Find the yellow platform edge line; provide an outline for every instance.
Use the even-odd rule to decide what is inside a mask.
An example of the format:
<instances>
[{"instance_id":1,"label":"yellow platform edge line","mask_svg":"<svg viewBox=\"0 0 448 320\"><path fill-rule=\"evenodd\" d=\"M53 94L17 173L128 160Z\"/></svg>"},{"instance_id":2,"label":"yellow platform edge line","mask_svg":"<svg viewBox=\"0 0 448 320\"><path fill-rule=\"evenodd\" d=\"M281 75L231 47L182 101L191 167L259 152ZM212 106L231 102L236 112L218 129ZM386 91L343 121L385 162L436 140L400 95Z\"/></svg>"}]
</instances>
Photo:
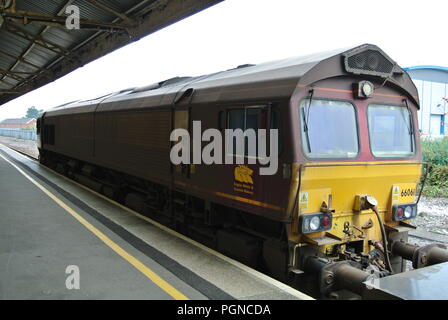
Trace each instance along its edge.
<instances>
[{"instance_id":1,"label":"yellow platform edge line","mask_svg":"<svg viewBox=\"0 0 448 320\"><path fill-rule=\"evenodd\" d=\"M139 260L127 252L103 233L91 224L42 185L32 178L21 169L2 155L0 154L1 157L35 185L49 197L77 220L115 252L147 277L151 281L176 300L188 300L190 299L172 286Z\"/></svg>"}]
</instances>

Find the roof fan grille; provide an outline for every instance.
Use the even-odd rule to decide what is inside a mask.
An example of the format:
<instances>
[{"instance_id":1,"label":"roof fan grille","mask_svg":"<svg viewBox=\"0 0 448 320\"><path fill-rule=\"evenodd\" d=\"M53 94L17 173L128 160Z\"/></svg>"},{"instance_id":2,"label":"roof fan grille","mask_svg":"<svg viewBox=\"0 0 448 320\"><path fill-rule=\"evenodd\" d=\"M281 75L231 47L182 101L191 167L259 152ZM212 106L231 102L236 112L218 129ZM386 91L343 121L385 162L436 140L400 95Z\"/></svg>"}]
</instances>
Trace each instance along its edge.
<instances>
[{"instance_id":1,"label":"roof fan grille","mask_svg":"<svg viewBox=\"0 0 448 320\"><path fill-rule=\"evenodd\" d=\"M390 75L392 71L394 66L393 62L392 62L379 52L375 50L370 49L353 55L347 58L347 70L355 73L359 73L379 75Z\"/></svg>"}]
</instances>

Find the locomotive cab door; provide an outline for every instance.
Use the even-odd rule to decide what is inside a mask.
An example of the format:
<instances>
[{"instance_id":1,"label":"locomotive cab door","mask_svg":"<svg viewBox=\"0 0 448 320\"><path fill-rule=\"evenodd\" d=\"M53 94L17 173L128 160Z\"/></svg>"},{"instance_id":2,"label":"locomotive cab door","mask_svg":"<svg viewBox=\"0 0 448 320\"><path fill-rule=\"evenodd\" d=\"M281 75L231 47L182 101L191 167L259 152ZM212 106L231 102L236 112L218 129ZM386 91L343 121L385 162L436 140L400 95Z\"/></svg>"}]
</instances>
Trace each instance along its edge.
<instances>
[{"instance_id":1,"label":"locomotive cab door","mask_svg":"<svg viewBox=\"0 0 448 320\"><path fill-rule=\"evenodd\" d=\"M194 90L192 88L188 88L173 101L172 130L181 129L181 133L175 135L177 136L177 141L172 141L171 145L172 147L170 153L171 169L174 186L187 187L186 182L190 176L192 156L191 143L191 131L192 129L190 124L191 106L191 101L193 97ZM179 162L179 156L183 160ZM183 148L180 146L182 142Z\"/></svg>"},{"instance_id":2,"label":"locomotive cab door","mask_svg":"<svg viewBox=\"0 0 448 320\"><path fill-rule=\"evenodd\" d=\"M36 134L37 138L36 141L37 147L39 150L43 148L43 135L42 137L43 131L43 124L45 112L37 119L36 126Z\"/></svg>"},{"instance_id":3,"label":"locomotive cab door","mask_svg":"<svg viewBox=\"0 0 448 320\"><path fill-rule=\"evenodd\" d=\"M189 133L190 129L190 111L188 107L181 107L175 109L173 113L173 130L180 129L184 129L183 133L186 134L188 133L188 137L185 135L179 136L177 140L172 142L172 151L177 144L184 143L188 143L190 147L190 137ZM183 159L187 161L177 164L173 163L173 159L171 159L172 172L174 180L174 184L184 186L185 181L189 178L190 172L191 148L186 149L184 147L180 152L176 152L178 157Z\"/></svg>"}]
</instances>

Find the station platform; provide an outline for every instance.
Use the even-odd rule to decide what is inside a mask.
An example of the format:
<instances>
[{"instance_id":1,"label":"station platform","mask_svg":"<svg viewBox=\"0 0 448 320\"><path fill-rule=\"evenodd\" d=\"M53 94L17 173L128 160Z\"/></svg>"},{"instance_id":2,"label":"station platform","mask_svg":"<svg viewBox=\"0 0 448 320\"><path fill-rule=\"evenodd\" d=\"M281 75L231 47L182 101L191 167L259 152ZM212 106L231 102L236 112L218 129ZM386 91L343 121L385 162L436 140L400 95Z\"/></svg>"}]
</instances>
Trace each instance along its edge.
<instances>
[{"instance_id":1,"label":"station platform","mask_svg":"<svg viewBox=\"0 0 448 320\"><path fill-rule=\"evenodd\" d=\"M140 299L163 300L171 299L214 300L266 300L291 299L308 300L312 298L292 288L196 242L160 224L90 190L42 166L35 161L0 144L0 299ZM79 289L70 285L79 280Z\"/></svg>"}]
</instances>

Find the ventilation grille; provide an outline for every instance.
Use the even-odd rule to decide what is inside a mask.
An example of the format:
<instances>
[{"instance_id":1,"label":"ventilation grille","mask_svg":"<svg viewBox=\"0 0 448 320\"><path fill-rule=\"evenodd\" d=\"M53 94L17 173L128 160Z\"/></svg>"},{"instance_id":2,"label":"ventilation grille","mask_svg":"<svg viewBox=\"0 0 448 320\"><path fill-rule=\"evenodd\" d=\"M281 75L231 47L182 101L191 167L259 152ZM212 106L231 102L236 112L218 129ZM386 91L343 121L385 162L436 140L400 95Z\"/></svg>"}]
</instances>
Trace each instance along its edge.
<instances>
[{"instance_id":1,"label":"ventilation grille","mask_svg":"<svg viewBox=\"0 0 448 320\"><path fill-rule=\"evenodd\" d=\"M394 65L394 63L388 59L382 54L376 50L369 49L359 53L346 57L346 68L348 72L359 74L366 74L384 76L389 76L392 72Z\"/></svg>"}]
</instances>

